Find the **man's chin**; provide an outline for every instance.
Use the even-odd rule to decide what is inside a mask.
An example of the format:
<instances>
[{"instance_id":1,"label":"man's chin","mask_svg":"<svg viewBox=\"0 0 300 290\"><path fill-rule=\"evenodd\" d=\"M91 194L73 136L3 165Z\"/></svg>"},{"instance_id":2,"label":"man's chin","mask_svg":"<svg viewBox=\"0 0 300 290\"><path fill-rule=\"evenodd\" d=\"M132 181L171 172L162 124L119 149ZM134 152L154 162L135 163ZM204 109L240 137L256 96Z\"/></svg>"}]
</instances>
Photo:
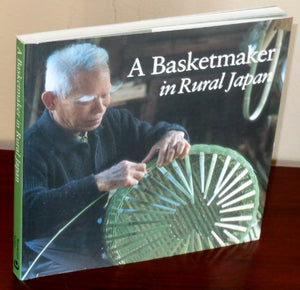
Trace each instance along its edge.
<instances>
[{"instance_id":1,"label":"man's chin","mask_svg":"<svg viewBox=\"0 0 300 290\"><path fill-rule=\"evenodd\" d=\"M98 128L101 124L102 122L102 118L99 119L87 122L85 128L86 126L85 131L91 131Z\"/></svg>"},{"instance_id":2,"label":"man's chin","mask_svg":"<svg viewBox=\"0 0 300 290\"><path fill-rule=\"evenodd\" d=\"M98 126L99 128L101 124L99 124L99 125L87 128L86 131L92 131L98 128Z\"/></svg>"}]
</instances>

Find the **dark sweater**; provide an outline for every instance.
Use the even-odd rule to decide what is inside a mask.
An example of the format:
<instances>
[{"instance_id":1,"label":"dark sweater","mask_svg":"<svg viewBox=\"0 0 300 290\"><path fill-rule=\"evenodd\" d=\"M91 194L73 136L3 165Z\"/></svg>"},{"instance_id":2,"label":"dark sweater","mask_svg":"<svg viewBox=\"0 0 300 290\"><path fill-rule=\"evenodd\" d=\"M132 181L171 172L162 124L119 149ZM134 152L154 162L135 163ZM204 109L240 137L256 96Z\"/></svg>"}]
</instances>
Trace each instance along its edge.
<instances>
[{"instance_id":1,"label":"dark sweater","mask_svg":"<svg viewBox=\"0 0 300 290\"><path fill-rule=\"evenodd\" d=\"M98 191L95 180L94 175L123 160L140 161L145 157L152 145L156 142L169 130L180 130L186 133L185 129L178 125L161 122L152 127L149 123L138 121L128 111L109 108L104 116L101 126L95 130L88 133L88 143L82 143L52 120L48 111L45 111L35 125L26 131L24 141L24 200L23 223L23 234L26 245L34 251L39 252L44 243L48 242L54 234L83 209L99 196L104 196L78 219L53 243L52 248L84 255L93 256L101 247L101 222L105 213L104 205L107 201L107 193ZM44 255L52 260L50 248Z\"/></svg>"}]
</instances>

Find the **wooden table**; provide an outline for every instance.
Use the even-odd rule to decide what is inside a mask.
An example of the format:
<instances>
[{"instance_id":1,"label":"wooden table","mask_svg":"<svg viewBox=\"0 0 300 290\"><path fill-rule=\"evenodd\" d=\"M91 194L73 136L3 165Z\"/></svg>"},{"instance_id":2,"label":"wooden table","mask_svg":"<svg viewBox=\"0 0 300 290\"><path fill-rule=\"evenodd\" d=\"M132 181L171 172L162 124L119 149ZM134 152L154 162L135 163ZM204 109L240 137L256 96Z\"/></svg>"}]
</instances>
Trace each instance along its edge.
<instances>
[{"instance_id":1,"label":"wooden table","mask_svg":"<svg viewBox=\"0 0 300 290\"><path fill-rule=\"evenodd\" d=\"M300 168L272 167L262 230L262 235L260 241L234 246L174 257L127 265L53 276L20 282L15 278L12 272L13 198L13 151L0 150L0 191L1 195L0 210L0 230L1 234L0 245L0 289L106 289L110 288L133 289L221 289L300 289Z\"/></svg>"}]
</instances>

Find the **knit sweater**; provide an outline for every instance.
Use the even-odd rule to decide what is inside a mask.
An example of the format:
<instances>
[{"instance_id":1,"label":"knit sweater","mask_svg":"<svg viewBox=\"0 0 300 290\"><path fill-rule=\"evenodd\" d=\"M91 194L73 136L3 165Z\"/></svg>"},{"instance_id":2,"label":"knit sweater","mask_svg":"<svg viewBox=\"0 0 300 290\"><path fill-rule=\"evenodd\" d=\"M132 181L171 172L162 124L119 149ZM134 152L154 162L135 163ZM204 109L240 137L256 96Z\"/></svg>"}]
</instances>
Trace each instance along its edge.
<instances>
[{"instance_id":1,"label":"knit sweater","mask_svg":"<svg viewBox=\"0 0 300 290\"><path fill-rule=\"evenodd\" d=\"M94 175L123 160L128 160L139 162L144 158L152 146L156 142L169 130L177 130L184 131L187 136L185 129L179 125L160 122L153 126L146 122L141 122L126 110L121 110L109 108L106 113L100 126L95 130L88 132L88 143L82 143L73 135L58 125L51 117L46 109L36 124L26 131L24 139L24 165L23 232L25 243L31 250L39 252L41 248L52 236L85 207L100 196L102 198L78 219L53 243L52 247L63 251L92 256L101 248L101 223L105 214L104 206L107 201L107 192L99 192L96 184ZM51 253L47 258L52 259ZM47 250L43 256L47 257Z\"/></svg>"}]
</instances>

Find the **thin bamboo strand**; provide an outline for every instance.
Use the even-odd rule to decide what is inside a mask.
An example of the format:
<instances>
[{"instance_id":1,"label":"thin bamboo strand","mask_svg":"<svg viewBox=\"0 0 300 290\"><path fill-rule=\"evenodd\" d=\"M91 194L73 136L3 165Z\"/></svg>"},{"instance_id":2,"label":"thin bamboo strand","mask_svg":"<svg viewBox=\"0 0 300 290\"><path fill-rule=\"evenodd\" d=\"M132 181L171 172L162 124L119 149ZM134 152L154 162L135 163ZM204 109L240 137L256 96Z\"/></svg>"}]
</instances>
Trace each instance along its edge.
<instances>
[{"instance_id":1,"label":"thin bamboo strand","mask_svg":"<svg viewBox=\"0 0 300 290\"><path fill-rule=\"evenodd\" d=\"M204 193L205 189L205 165L204 167L205 163L205 155L202 151L200 154L199 163L200 172L201 188L201 192Z\"/></svg>"},{"instance_id":2,"label":"thin bamboo strand","mask_svg":"<svg viewBox=\"0 0 300 290\"><path fill-rule=\"evenodd\" d=\"M167 168L161 167L157 167L160 172L172 183L181 191L190 199L191 199L191 196L189 192L185 190L186 189L182 186L181 185L166 169Z\"/></svg>"},{"instance_id":3,"label":"thin bamboo strand","mask_svg":"<svg viewBox=\"0 0 300 290\"><path fill-rule=\"evenodd\" d=\"M188 191L191 193L191 189L189 184L186 179L183 173L176 160L173 160L172 165L172 166L174 169L177 175L184 184Z\"/></svg>"},{"instance_id":4,"label":"thin bamboo strand","mask_svg":"<svg viewBox=\"0 0 300 290\"><path fill-rule=\"evenodd\" d=\"M241 196L222 205L222 208L226 207L233 204L237 203L243 200L253 196L256 194L255 190L253 190L249 192L244 194L244 195Z\"/></svg>"},{"instance_id":5,"label":"thin bamboo strand","mask_svg":"<svg viewBox=\"0 0 300 290\"><path fill-rule=\"evenodd\" d=\"M230 208L221 210L220 211L221 215L223 213L233 212L236 211L240 211L248 209L253 209L254 207L254 203L249 203L251 204L247 204L243 205Z\"/></svg>"},{"instance_id":6,"label":"thin bamboo strand","mask_svg":"<svg viewBox=\"0 0 300 290\"><path fill-rule=\"evenodd\" d=\"M220 220L221 222L225 222L240 221L250 221L254 218L251 216L233 216L235 217L231 217L221 218Z\"/></svg>"},{"instance_id":7,"label":"thin bamboo strand","mask_svg":"<svg viewBox=\"0 0 300 290\"><path fill-rule=\"evenodd\" d=\"M244 169L228 186L219 194L219 198L220 198L226 193L244 177L248 173L248 169Z\"/></svg>"},{"instance_id":8,"label":"thin bamboo strand","mask_svg":"<svg viewBox=\"0 0 300 290\"><path fill-rule=\"evenodd\" d=\"M253 184L252 180L251 179L246 182L242 184L237 188L233 191L229 193L223 198L217 202L217 205L219 205L223 203L234 196L248 187Z\"/></svg>"},{"instance_id":9,"label":"thin bamboo strand","mask_svg":"<svg viewBox=\"0 0 300 290\"><path fill-rule=\"evenodd\" d=\"M246 232L247 228L246 227L233 224L221 223L215 223L215 226L228 229L234 230L242 232Z\"/></svg>"},{"instance_id":10,"label":"thin bamboo strand","mask_svg":"<svg viewBox=\"0 0 300 290\"><path fill-rule=\"evenodd\" d=\"M235 165L230 171L224 180L221 184L219 188L218 193L220 192L233 176L239 168L240 167L240 163L236 163Z\"/></svg>"},{"instance_id":11,"label":"thin bamboo strand","mask_svg":"<svg viewBox=\"0 0 300 290\"><path fill-rule=\"evenodd\" d=\"M180 197L173 191L171 190L167 187L161 183L155 178L152 176L149 178L164 190L167 192L173 197L181 203L181 204L185 205L188 203L185 201Z\"/></svg>"},{"instance_id":12,"label":"thin bamboo strand","mask_svg":"<svg viewBox=\"0 0 300 290\"><path fill-rule=\"evenodd\" d=\"M220 185L223 181L225 175L231 160L231 157L229 156L227 156L222 168L222 170L219 176L219 179L218 180L215 188L214 195L217 195L219 192Z\"/></svg>"},{"instance_id":13,"label":"thin bamboo strand","mask_svg":"<svg viewBox=\"0 0 300 290\"><path fill-rule=\"evenodd\" d=\"M230 240L234 243L239 243L240 241L239 239L227 230L226 229L223 231L224 233L229 239Z\"/></svg>"},{"instance_id":14,"label":"thin bamboo strand","mask_svg":"<svg viewBox=\"0 0 300 290\"><path fill-rule=\"evenodd\" d=\"M171 199L159 194L154 192L151 190L147 188L143 188L143 192L144 191L148 194L152 195L160 200L164 202L166 202L173 205L177 207L181 204Z\"/></svg>"},{"instance_id":15,"label":"thin bamboo strand","mask_svg":"<svg viewBox=\"0 0 300 290\"><path fill-rule=\"evenodd\" d=\"M210 186L213 174L217 159L218 155L217 154L213 154L213 155L210 166L206 182L204 194L204 199L208 198L207 197L207 194Z\"/></svg>"},{"instance_id":16,"label":"thin bamboo strand","mask_svg":"<svg viewBox=\"0 0 300 290\"><path fill-rule=\"evenodd\" d=\"M226 246L225 242L213 231L211 231L211 233L216 240L219 244L222 248L223 247Z\"/></svg>"},{"instance_id":17,"label":"thin bamboo strand","mask_svg":"<svg viewBox=\"0 0 300 290\"><path fill-rule=\"evenodd\" d=\"M168 207L164 205L153 203L151 203L147 201L142 201L136 198L129 196L128 196L125 198L127 202L132 202L138 204L147 206L157 208L164 210L173 211L173 212L176 211L174 208Z\"/></svg>"},{"instance_id":18,"label":"thin bamboo strand","mask_svg":"<svg viewBox=\"0 0 300 290\"><path fill-rule=\"evenodd\" d=\"M185 164L187 176L189 180L190 190L192 198L192 202L194 205L195 201L194 192L193 180L193 176L191 166L190 157L188 154L185 158Z\"/></svg>"}]
</instances>

